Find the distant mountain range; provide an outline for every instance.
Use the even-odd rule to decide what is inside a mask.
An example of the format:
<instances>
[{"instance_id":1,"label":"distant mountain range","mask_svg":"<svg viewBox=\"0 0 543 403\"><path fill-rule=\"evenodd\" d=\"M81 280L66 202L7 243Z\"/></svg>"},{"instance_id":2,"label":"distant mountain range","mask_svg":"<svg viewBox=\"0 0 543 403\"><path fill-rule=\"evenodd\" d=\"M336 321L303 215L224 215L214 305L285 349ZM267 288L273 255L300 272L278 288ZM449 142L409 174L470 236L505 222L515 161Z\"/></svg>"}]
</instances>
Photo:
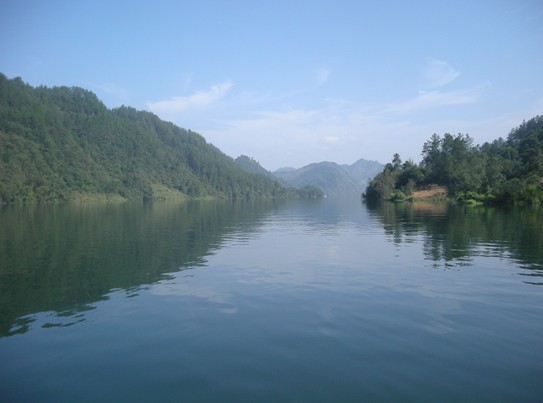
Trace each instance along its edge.
<instances>
[{"instance_id":1,"label":"distant mountain range","mask_svg":"<svg viewBox=\"0 0 543 403\"><path fill-rule=\"evenodd\" d=\"M378 162L361 159L351 165L340 165L334 162L322 162L310 164L299 169L292 170L286 169L279 169L273 173L278 180L287 186L300 186L311 185L321 188L328 196L341 195L350 195L355 194L360 195L367 185L369 181L382 170L384 166Z\"/></svg>"},{"instance_id":2,"label":"distant mountain range","mask_svg":"<svg viewBox=\"0 0 543 403\"><path fill-rule=\"evenodd\" d=\"M265 175L269 177L278 179L283 185L291 187L315 186L323 190L328 196L341 195L360 195L367 185L369 181L383 169L384 165L378 162L361 159L350 165L340 165L334 162L322 162L310 164L298 169L287 167L271 172L262 167L258 162L251 158L246 156L240 156L235 161L241 168L251 173L257 173Z\"/></svg>"}]
</instances>

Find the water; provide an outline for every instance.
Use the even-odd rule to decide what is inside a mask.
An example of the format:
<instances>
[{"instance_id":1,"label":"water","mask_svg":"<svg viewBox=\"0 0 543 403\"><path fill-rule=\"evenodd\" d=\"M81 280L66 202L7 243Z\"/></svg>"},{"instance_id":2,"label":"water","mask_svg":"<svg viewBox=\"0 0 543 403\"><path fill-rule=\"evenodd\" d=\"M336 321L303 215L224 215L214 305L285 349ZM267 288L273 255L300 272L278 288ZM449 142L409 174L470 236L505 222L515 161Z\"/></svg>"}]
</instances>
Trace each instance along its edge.
<instances>
[{"instance_id":1,"label":"water","mask_svg":"<svg viewBox=\"0 0 543 403\"><path fill-rule=\"evenodd\" d=\"M0 208L0 400L8 402L111 401L441 401L541 401L543 386L543 209L466 208L424 203L368 207L356 200L342 201L328 199L316 201L209 202L11 207Z\"/></svg>"}]
</instances>

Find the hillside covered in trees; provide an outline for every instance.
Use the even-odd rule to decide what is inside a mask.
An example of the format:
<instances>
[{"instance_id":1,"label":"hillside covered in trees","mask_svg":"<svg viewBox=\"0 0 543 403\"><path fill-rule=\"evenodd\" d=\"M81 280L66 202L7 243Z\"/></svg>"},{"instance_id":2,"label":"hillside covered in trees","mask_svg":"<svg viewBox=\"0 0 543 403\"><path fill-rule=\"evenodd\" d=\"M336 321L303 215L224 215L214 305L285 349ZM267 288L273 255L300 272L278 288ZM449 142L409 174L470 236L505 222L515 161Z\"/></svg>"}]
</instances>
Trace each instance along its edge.
<instances>
[{"instance_id":1,"label":"hillside covered in trees","mask_svg":"<svg viewBox=\"0 0 543 403\"><path fill-rule=\"evenodd\" d=\"M363 195L367 200L388 200L397 201L411 198L416 190L436 185L447 188L450 196L459 201L507 204L540 204L543 200L543 116L536 116L511 131L506 140L500 138L492 142L474 146L473 139L468 135L462 134L452 135L448 133L441 136L435 134L423 144L421 164L417 164L410 160L403 162L399 154L395 154L391 163L386 164L383 170L371 181Z\"/></svg>"},{"instance_id":2,"label":"hillside covered in trees","mask_svg":"<svg viewBox=\"0 0 543 403\"><path fill-rule=\"evenodd\" d=\"M271 172L262 167L257 161L252 158L245 155L242 155L235 159L235 163L242 169L250 173L260 174L281 182L281 178L278 178ZM293 185L282 183L288 187L296 189L298 196L302 198L319 198L324 197L324 192L320 187L310 184L305 184L305 183Z\"/></svg>"},{"instance_id":3,"label":"hillside covered in trees","mask_svg":"<svg viewBox=\"0 0 543 403\"><path fill-rule=\"evenodd\" d=\"M155 199L169 197L210 197L233 198L278 197L307 197L307 190L287 189L272 178L243 170L233 160L196 133L163 121L153 114L128 107L109 109L90 91L74 87L31 87L19 78L8 79L0 73L0 203L49 202L93 198Z\"/></svg>"},{"instance_id":4,"label":"hillside covered in trees","mask_svg":"<svg viewBox=\"0 0 543 403\"><path fill-rule=\"evenodd\" d=\"M383 164L378 162L361 159L350 165L346 164L340 165L334 162L327 162L313 163L300 168L281 168L273 172L269 171L264 168L254 159L245 155L242 155L235 159L236 164L248 172L261 174L276 179L285 186L303 189L309 195L315 194L331 196L348 197L359 195L374 176L383 169Z\"/></svg>"},{"instance_id":5,"label":"hillside covered in trees","mask_svg":"<svg viewBox=\"0 0 543 403\"><path fill-rule=\"evenodd\" d=\"M327 194L331 196L354 196L359 195L369 182L383 167L381 163L361 159L350 165L344 164L343 166L333 162L323 162L310 164L298 169L284 169L278 170L273 173L284 185L296 187L310 185L315 186L321 189Z\"/></svg>"}]
</instances>

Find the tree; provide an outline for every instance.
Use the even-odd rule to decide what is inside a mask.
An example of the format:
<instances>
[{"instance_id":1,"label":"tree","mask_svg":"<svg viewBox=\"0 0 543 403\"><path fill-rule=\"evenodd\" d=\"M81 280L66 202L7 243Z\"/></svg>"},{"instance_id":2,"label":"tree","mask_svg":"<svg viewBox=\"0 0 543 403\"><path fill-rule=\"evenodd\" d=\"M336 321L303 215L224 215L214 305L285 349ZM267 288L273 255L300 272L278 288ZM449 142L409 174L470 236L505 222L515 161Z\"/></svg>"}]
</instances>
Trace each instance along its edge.
<instances>
[{"instance_id":1,"label":"tree","mask_svg":"<svg viewBox=\"0 0 543 403\"><path fill-rule=\"evenodd\" d=\"M288 193L273 179L264 175L246 172L235 164L234 160L209 143L199 134L160 120L156 115L125 106L110 110L91 92L77 87L34 88L17 79L10 80L0 74L0 203L39 201L61 201L84 195L93 197L97 195L120 196L130 199L152 199L156 188L176 190L192 197L284 197L288 195L298 197L295 193Z\"/></svg>"},{"instance_id":2,"label":"tree","mask_svg":"<svg viewBox=\"0 0 543 403\"><path fill-rule=\"evenodd\" d=\"M504 203L543 203L543 117L537 116L512 130L506 142L501 138L491 143L486 143L481 146L475 146L471 137L465 134L452 135L446 132L442 137L434 133L429 140L424 143L422 151L423 158L419 167L410 160L402 164L399 154L394 154L393 161L385 166L385 169L372 180L365 193L366 197L382 200L399 198L403 195L409 195L415 188L426 185L435 184L447 187L450 195L460 200L483 200Z\"/></svg>"}]
</instances>

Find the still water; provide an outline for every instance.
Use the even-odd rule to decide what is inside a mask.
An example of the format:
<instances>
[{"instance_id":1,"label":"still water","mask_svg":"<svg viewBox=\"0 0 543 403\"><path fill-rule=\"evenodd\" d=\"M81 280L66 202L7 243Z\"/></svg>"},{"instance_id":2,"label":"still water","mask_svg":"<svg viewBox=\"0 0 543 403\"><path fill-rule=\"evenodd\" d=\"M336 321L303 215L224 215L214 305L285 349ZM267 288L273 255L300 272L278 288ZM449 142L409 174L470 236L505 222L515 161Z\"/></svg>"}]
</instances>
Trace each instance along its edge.
<instances>
[{"instance_id":1,"label":"still water","mask_svg":"<svg viewBox=\"0 0 543 403\"><path fill-rule=\"evenodd\" d=\"M437 401L541 402L543 385L543 209L470 208L426 203L367 206L357 200L343 201L326 199L315 201L240 201L4 207L0 208L0 401L10 402L277 401Z\"/></svg>"}]
</instances>

